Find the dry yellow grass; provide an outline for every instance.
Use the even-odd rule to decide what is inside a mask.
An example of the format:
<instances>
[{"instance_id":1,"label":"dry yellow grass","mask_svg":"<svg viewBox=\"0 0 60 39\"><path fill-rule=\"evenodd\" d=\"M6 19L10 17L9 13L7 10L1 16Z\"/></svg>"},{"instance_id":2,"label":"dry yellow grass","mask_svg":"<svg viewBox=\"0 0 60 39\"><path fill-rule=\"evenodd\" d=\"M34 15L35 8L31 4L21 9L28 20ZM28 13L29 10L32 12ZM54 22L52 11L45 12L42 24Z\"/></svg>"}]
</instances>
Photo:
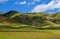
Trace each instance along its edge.
<instances>
[{"instance_id":1,"label":"dry yellow grass","mask_svg":"<svg viewBox=\"0 0 60 39\"><path fill-rule=\"evenodd\" d=\"M60 32L59 34L60 30L54 30L56 31L52 30L48 31L47 29L47 31L43 31L31 32L0 32L0 39L60 39Z\"/></svg>"}]
</instances>

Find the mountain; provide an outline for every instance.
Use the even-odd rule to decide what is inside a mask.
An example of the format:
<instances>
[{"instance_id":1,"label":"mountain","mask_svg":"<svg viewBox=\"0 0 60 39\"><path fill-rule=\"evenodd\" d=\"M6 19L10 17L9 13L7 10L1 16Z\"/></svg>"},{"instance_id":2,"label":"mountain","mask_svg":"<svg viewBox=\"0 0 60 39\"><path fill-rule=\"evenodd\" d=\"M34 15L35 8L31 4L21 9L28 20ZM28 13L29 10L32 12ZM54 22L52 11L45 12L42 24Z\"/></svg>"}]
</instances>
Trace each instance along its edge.
<instances>
[{"instance_id":1,"label":"mountain","mask_svg":"<svg viewBox=\"0 0 60 39\"><path fill-rule=\"evenodd\" d=\"M20 13L16 11L10 11L2 15L5 17L13 18L14 17L20 15Z\"/></svg>"},{"instance_id":2,"label":"mountain","mask_svg":"<svg viewBox=\"0 0 60 39\"><path fill-rule=\"evenodd\" d=\"M16 11L10 11L6 13L1 15L0 18L0 23L7 24L7 25L18 24L22 24L34 26L41 26L39 27L47 26L52 27L50 26L55 26L60 24L60 12L54 14L50 14L45 12L33 13L28 14L30 13L28 13L22 14Z\"/></svg>"}]
</instances>

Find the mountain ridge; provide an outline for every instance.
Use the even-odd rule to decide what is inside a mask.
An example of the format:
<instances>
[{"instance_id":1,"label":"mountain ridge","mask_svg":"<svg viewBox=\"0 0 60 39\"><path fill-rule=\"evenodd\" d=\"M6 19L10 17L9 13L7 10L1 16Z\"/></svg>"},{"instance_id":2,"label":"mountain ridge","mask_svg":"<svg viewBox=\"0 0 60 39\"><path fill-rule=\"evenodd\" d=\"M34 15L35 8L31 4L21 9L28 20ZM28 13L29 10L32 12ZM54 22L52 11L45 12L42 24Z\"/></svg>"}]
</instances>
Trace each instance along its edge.
<instances>
[{"instance_id":1,"label":"mountain ridge","mask_svg":"<svg viewBox=\"0 0 60 39\"><path fill-rule=\"evenodd\" d=\"M54 24L60 24L60 12L55 14L49 14L45 12L46 13L42 12L37 13L25 14L27 13L23 14L22 14L16 11L10 11L6 13L1 15L0 19L0 23L3 23L3 24L7 22L9 25L12 24L17 23L18 24L22 23L20 24L24 24L34 26L45 26L50 25L54 26ZM58 17L59 17L59 18L58 19ZM3 21L4 22L2 22L2 21Z\"/></svg>"}]
</instances>

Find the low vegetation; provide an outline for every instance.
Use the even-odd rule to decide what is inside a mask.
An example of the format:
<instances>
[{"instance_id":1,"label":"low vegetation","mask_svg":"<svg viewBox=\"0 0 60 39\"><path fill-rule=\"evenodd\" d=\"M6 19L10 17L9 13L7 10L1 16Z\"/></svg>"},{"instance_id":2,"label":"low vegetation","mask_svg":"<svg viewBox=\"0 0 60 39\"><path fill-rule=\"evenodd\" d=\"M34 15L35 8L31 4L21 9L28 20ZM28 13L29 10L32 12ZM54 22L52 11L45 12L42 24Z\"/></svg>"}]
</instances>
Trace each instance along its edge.
<instances>
[{"instance_id":1,"label":"low vegetation","mask_svg":"<svg viewBox=\"0 0 60 39\"><path fill-rule=\"evenodd\" d=\"M0 13L0 39L60 39L60 12L54 13L55 14L50 14L45 12L33 13L28 13L24 14L26 13L23 14L16 11L10 11L4 14L1 12Z\"/></svg>"},{"instance_id":2,"label":"low vegetation","mask_svg":"<svg viewBox=\"0 0 60 39\"><path fill-rule=\"evenodd\" d=\"M6 25L7 28L9 26L11 28L15 27L17 29L16 27L19 27L18 30L20 27L25 27L25 26L30 27L30 28L33 27L37 29L37 27L40 29L40 28L44 28L44 29L47 28L47 29L49 28L49 29L52 29L52 28L55 29L56 28L56 29L59 29L60 28L60 12L54 13L54 14L50 14L45 12L39 12L39 13L25 13L25 14L23 14L16 11L9 11L9 12L7 12L7 13L3 14L2 11L0 15L0 25L1 25L0 27L4 25ZM2 25L1 24L2 24ZM24 26L23 26L24 25Z\"/></svg>"}]
</instances>

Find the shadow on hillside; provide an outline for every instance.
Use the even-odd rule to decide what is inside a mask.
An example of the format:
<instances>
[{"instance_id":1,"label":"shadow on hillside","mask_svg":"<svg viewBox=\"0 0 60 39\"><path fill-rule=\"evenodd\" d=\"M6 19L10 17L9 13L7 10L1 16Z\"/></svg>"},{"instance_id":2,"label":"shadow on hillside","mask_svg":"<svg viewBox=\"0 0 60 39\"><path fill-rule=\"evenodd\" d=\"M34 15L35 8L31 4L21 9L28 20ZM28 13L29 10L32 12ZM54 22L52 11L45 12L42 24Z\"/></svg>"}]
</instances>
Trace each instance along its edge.
<instances>
[{"instance_id":1,"label":"shadow on hillside","mask_svg":"<svg viewBox=\"0 0 60 39\"><path fill-rule=\"evenodd\" d=\"M19 31L18 29L22 29L27 28L31 29L32 28L36 30L60 30L60 27L54 27L42 28L32 27L28 26L18 27L6 26L0 26L0 31L1 29L0 33L2 30L5 31L2 29L12 29L12 30L9 31L12 32L33 32L31 31ZM17 29L16 30L17 31L13 30L13 29ZM6 32L7 32L7 31L6 30Z\"/></svg>"},{"instance_id":2,"label":"shadow on hillside","mask_svg":"<svg viewBox=\"0 0 60 39\"><path fill-rule=\"evenodd\" d=\"M43 30L60 30L60 27L50 27L46 28L36 28L34 29Z\"/></svg>"},{"instance_id":3,"label":"shadow on hillside","mask_svg":"<svg viewBox=\"0 0 60 39\"><path fill-rule=\"evenodd\" d=\"M14 27L8 26L0 26L0 29L16 29Z\"/></svg>"},{"instance_id":4,"label":"shadow on hillside","mask_svg":"<svg viewBox=\"0 0 60 39\"><path fill-rule=\"evenodd\" d=\"M8 26L6 26L2 25L4 26L0 25L0 29L17 29L28 28L33 28L29 26L28 26L16 27Z\"/></svg>"}]
</instances>

